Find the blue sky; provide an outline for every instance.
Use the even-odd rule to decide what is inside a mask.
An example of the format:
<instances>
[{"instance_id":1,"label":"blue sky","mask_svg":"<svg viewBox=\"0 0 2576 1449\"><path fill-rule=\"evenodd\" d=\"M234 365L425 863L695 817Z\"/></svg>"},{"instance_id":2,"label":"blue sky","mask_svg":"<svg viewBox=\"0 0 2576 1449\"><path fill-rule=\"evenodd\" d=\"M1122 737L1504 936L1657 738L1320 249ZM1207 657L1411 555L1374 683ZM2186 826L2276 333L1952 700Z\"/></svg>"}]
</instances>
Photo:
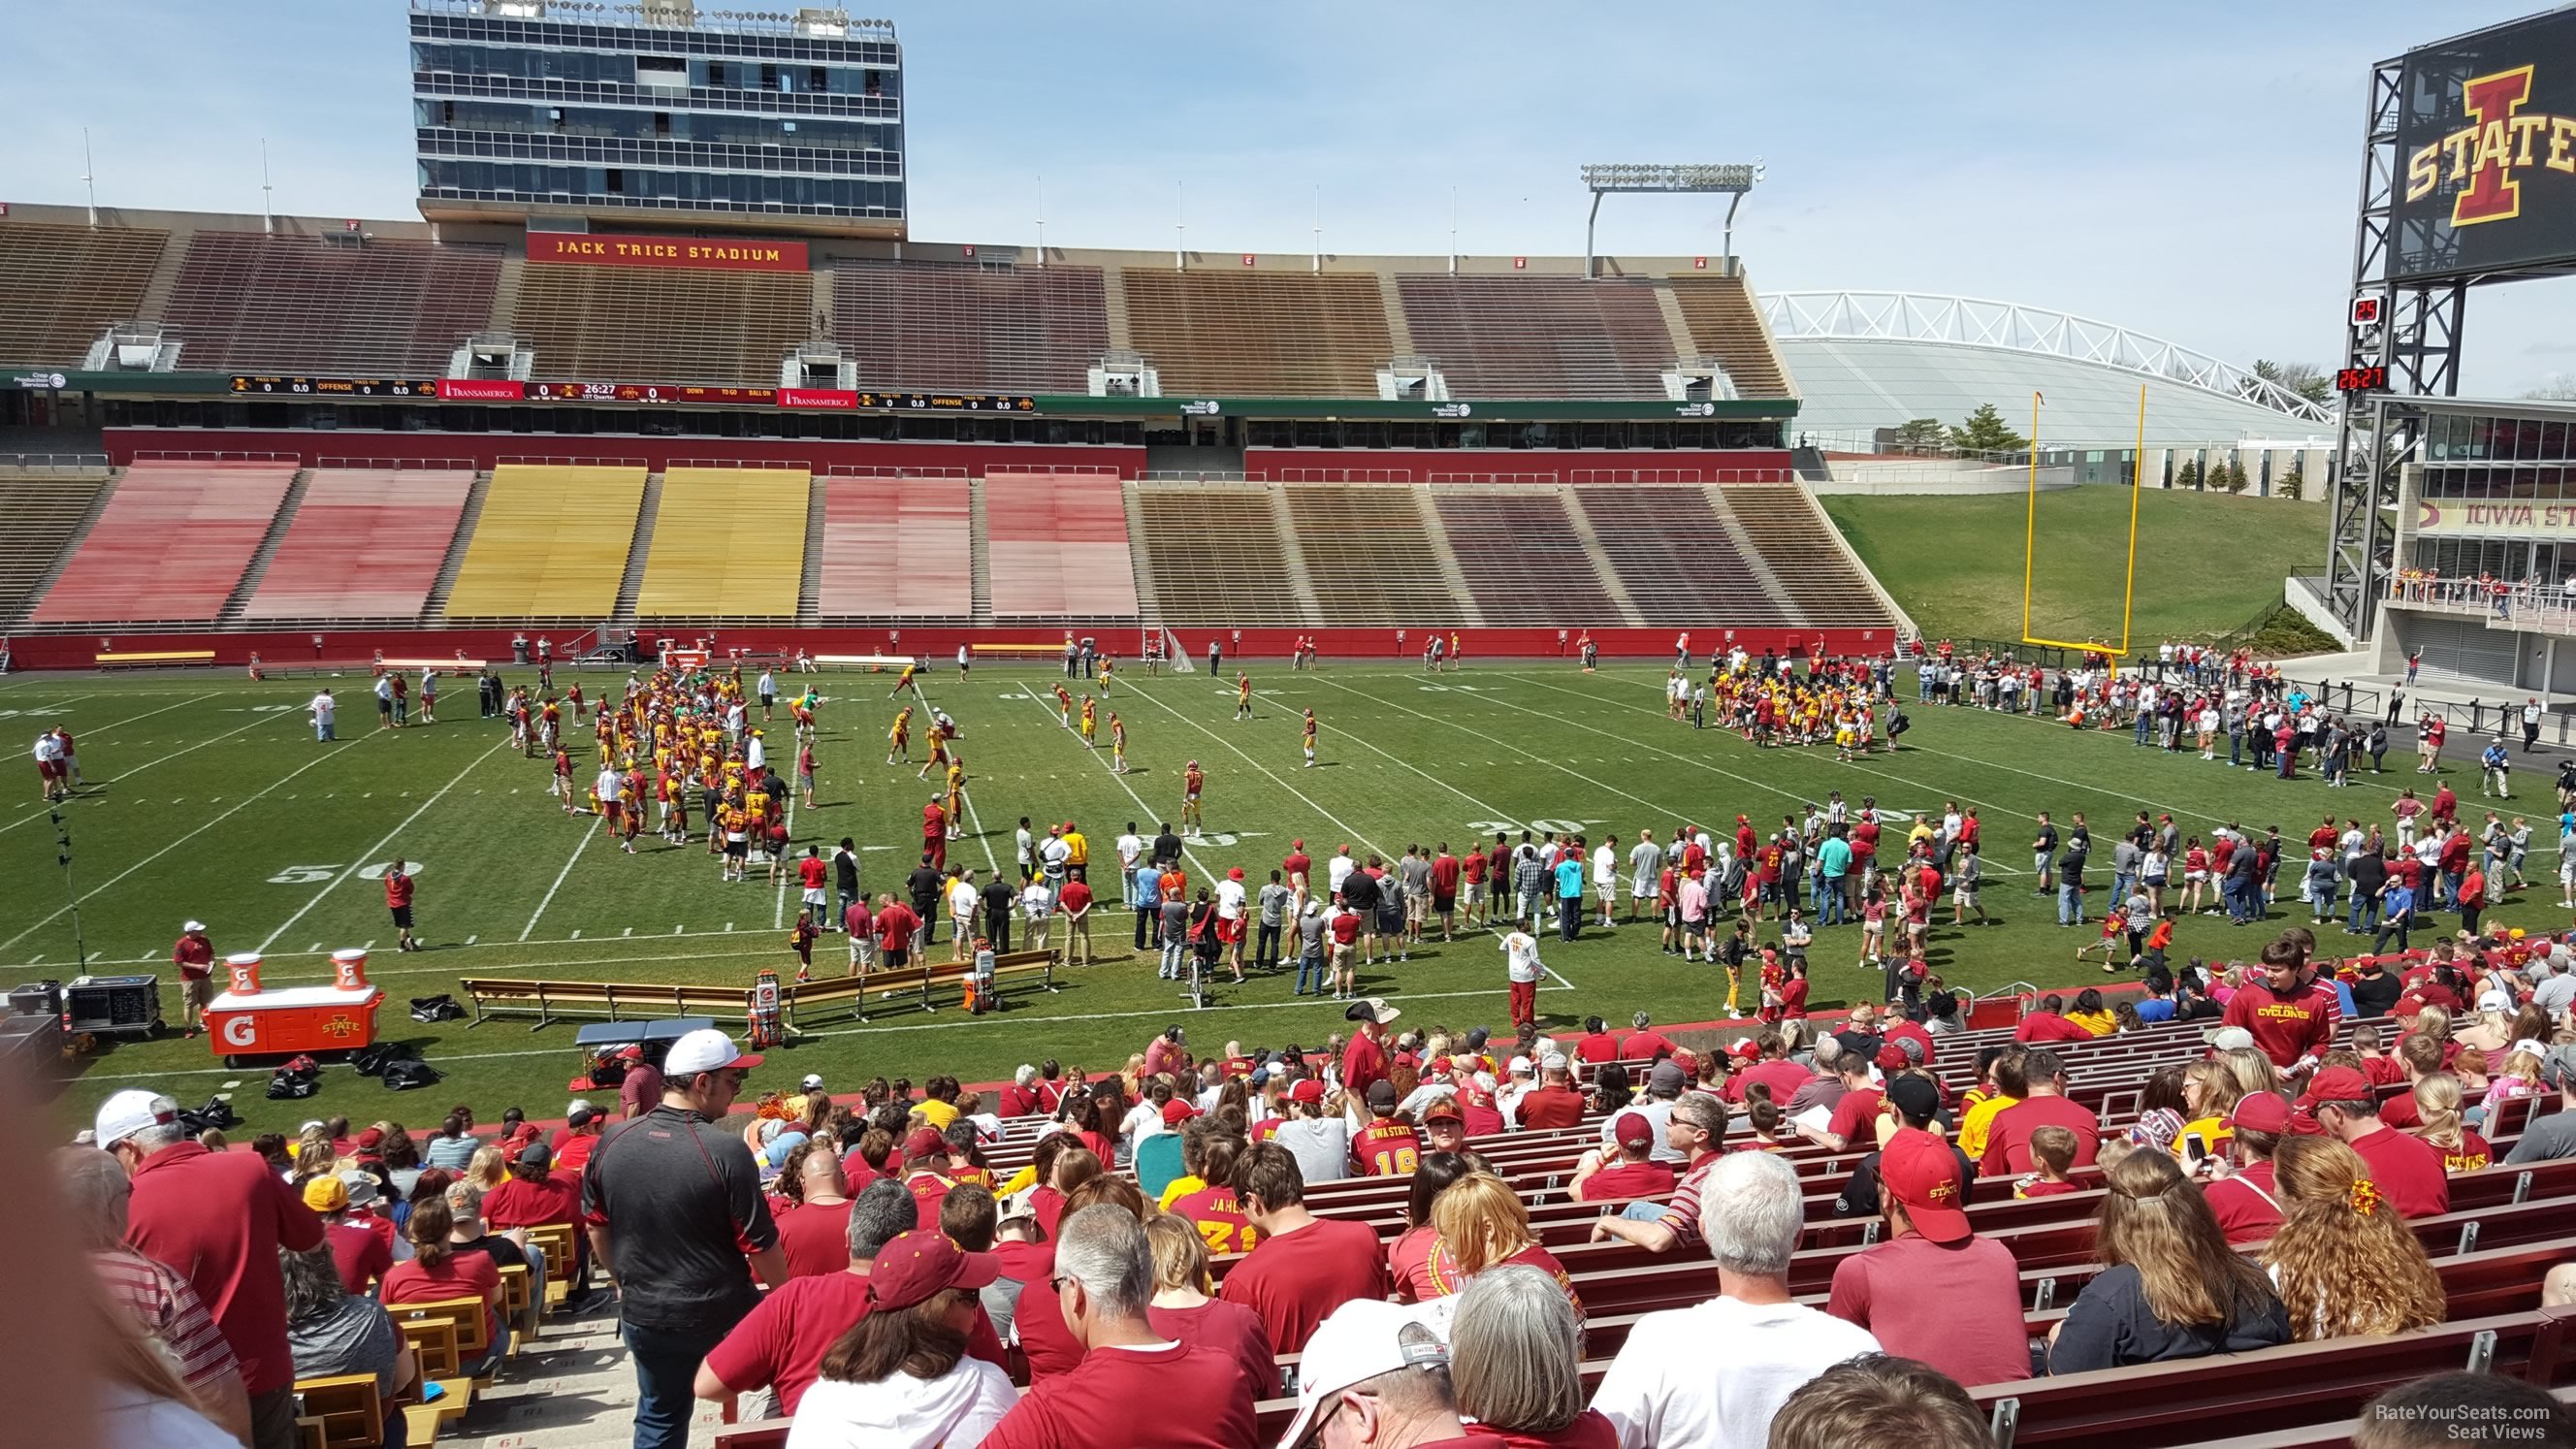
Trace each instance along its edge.
<instances>
[{"instance_id":1,"label":"blue sky","mask_svg":"<svg viewBox=\"0 0 2576 1449\"><path fill-rule=\"evenodd\" d=\"M1765 160L1768 177L1740 214L1736 240L1759 289L1896 288L1994 298L2095 316L2244 362L2260 355L2333 363L2349 267L2367 65L2416 43L2532 11L2534 3L2149 4L1553 4L1057 5L948 3L889 8L906 44L914 235L933 240L1029 242L1042 201L1050 243L1167 248L1184 207L1193 249L1305 252L1319 199L1328 251L1445 253L1455 187L1460 247L1481 254L1579 252L1586 198L1574 175L1585 160ZM399 218L413 213L403 6L396 0L235 0L235 4L0 1L10 83L0 89L0 200L78 203L81 125L90 127L102 204L256 212L265 135L281 212ZM2467 389L2515 393L2576 365L2576 281L2486 292L2469 307ZM1723 209L1694 198L1612 197L1600 236L1607 252L1716 253Z\"/></svg>"}]
</instances>

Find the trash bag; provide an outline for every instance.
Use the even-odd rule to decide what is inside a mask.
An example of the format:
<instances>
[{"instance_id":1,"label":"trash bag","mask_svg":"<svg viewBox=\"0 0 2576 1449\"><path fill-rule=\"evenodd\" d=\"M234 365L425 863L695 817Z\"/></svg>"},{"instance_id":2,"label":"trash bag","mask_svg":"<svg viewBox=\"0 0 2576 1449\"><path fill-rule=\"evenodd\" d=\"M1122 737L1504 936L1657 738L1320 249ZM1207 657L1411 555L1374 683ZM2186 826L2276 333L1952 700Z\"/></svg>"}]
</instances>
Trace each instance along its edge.
<instances>
[{"instance_id":1,"label":"trash bag","mask_svg":"<svg viewBox=\"0 0 2576 1449\"><path fill-rule=\"evenodd\" d=\"M462 1019L467 1013L448 993L429 997L412 999L410 1005L412 1019L418 1022L430 1024L449 1020Z\"/></svg>"}]
</instances>

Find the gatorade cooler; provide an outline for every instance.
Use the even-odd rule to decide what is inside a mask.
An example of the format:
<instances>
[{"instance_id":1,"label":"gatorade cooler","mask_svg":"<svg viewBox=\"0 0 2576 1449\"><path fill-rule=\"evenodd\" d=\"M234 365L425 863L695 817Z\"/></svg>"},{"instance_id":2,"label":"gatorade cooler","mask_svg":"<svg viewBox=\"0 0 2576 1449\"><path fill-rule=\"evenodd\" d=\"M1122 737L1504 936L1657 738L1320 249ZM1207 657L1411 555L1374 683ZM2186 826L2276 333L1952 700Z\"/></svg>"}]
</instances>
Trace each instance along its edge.
<instances>
[{"instance_id":1,"label":"gatorade cooler","mask_svg":"<svg viewBox=\"0 0 2576 1449\"><path fill-rule=\"evenodd\" d=\"M347 1051L371 1045L375 1038L375 1017L383 992L365 979L366 951L356 949L333 952L335 979L331 984L263 989L259 981L261 958L254 952L226 957L230 987L209 1003L203 1012L211 1051L229 1067L242 1058Z\"/></svg>"}]
</instances>

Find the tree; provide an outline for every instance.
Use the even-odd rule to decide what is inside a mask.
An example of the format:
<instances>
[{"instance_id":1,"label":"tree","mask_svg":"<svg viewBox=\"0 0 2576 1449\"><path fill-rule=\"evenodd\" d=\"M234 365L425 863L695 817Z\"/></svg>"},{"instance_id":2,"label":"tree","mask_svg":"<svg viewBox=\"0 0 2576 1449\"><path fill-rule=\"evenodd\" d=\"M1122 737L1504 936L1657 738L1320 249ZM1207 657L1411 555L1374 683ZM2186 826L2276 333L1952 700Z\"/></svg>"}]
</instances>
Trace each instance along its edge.
<instances>
[{"instance_id":1,"label":"tree","mask_svg":"<svg viewBox=\"0 0 2576 1449\"><path fill-rule=\"evenodd\" d=\"M1900 451L1911 453L1929 453L1939 449L1945 444L1945 429L1935 418L1918 418L1909 421L1893 431L1892 443Z\"/></svg>"},{"instance_id":2,"label":"tree","mask_svg":"<svg viewBox=\"0 0 2576 1449\"><path fill-rule=\"evenodd\" d=\"M2006 424L1992 403L1979 405L1961 426L1950 429L1950 444L1963 451L1981 453L2016 452L2029 447L2029 441Z\"/></svg>"},{"instance_id":3,"label":"tree","mask_svg":"<svg viewBox=\"0 0 2576 1449\"><path fill-rule=\"evenodd\" d=\"M2304 479L2304 456L2294 453L2289 468L2276 481L2276 491L2288 501L2303 501Z\"/></svg>"},{"instance_id":4,"label":"tree","mask_svg":"<svg viewBox=\"0 0 2576 1449\"><path fill-rule=\"evenodd\" d=\"M2250 478L2242 460L2220 465L2225 473L2220 485L2231 495L2239 495L2249 486Z\"/></svg>"},{"instance_id":5,"label":"tree","mask_svg":"<svg viewBox=\"0 0 2576 1449\"><path fill-rule=\"evenodd\" d=\"M2198 491L2204 489L2201 467L2197 459L2189 459L2184 462L2176 473L2174 487L2179 488L2188 488Z\"/></svg>"},{"instance_id":6,"label":"tree","mask_svg":"<svg viewBox=\"0 0 2576 1449\"><path fill-rule=\"evenodd\" d=\"M2325 368L2302 362L2277 362L2267 359L2257 359L2252 368L2254 374L2312 402L2322 404L2329 399L2332 389L2332 375Z\"/></svg>"},{"instance_id":7,"label":"tree","mask_svg":"<svg viewBox=\"0 0 2576 1449\"><path fill-rule=\"evenodd\" d=\"M2540 400L2567 401L2576 400L2576 374L2562 372L2549 375L2540 386L2527 391L2524 396L2531 399Z\"/></svg>"}]
</instances>

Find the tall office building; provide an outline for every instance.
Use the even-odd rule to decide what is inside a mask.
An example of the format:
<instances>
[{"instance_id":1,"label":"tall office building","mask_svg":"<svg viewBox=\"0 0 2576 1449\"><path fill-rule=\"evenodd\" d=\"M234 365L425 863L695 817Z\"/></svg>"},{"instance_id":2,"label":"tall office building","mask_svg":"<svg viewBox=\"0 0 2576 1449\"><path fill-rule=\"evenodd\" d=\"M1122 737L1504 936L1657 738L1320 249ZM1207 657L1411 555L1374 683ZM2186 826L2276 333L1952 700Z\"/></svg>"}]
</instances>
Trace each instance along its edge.
<instances>
[{"instance_id":1,"label":"tall office building","mask_svg":"<svg viewBox=\"0 0 2576 1449\"><path fill-rule=\"evenodd\" d=\"M701 9L687 0L614 5L578 0L412 0L410 27L420 210L430 220L572 219L902 237L905 229L901 55L893 24L820 7L780 12Z\"/></svg>"}]
</instances>

